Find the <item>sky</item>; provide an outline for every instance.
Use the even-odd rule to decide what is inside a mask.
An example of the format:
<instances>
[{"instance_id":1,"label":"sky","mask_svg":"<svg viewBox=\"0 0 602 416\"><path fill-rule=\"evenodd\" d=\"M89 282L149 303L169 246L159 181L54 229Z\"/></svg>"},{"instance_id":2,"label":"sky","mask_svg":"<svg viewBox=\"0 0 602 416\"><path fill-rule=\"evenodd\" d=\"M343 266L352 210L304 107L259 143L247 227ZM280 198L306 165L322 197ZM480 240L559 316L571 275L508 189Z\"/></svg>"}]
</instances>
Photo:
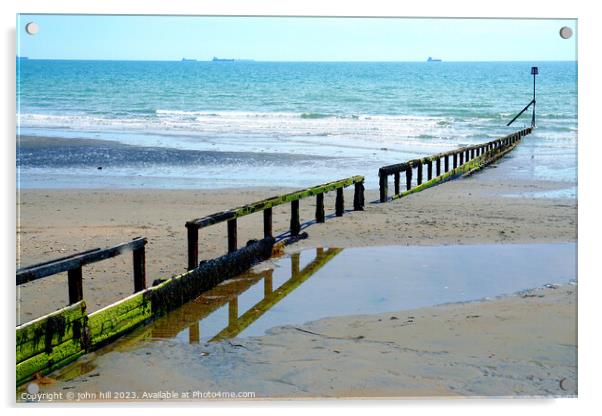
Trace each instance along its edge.
<instances>
[{"instance_id":1,"label":"sky","mask_svg":"<svg viewBox=\"0 0 602 416\"><path fill-rule=\"evenodd\" d=\"M17 15L17 54L32 59L168 60L192 59L209 60L214 56L222 58L252 59L260 61L424 61L429 56L449 61L517 61L576 60L576 20L564 20L368 18L245 17L141 16L76 15ZM25 33L25 24L33 21L39 25L39 32L32 36ZM559 31L563 25L573 29L575 35L567 40L560 38Z\"/></svg>"}]
</instances>

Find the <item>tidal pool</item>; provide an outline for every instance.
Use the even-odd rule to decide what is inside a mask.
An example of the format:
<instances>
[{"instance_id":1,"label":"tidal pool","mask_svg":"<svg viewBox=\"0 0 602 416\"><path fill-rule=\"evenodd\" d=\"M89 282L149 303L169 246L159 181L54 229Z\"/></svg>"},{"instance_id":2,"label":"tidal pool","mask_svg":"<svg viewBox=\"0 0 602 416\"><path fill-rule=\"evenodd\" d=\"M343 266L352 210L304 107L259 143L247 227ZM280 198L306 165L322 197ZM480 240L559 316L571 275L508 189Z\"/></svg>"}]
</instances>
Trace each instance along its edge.
<instances>
[{"instance_id":1,"label":"tidal pool","mask_svg":"<svg viewBox=\"0 0 602 416\"><path fill-rule=\"evenodd\" d=\"M227 281L160 319L136 332L144 331L144 339L160 339L171 338L183 342L196 343L238 337L261 335L271 327L290 324L300 324L325 317L360 314L369 314L411 309L445 303L482 299L542 286L548 283L566 283L576 278L576 243L556 243L549 244L466 245L454 246L398 246L342 249L336 248L324 248L308 250L275 260L253 271Z\"/></svg>"}]
</instances>

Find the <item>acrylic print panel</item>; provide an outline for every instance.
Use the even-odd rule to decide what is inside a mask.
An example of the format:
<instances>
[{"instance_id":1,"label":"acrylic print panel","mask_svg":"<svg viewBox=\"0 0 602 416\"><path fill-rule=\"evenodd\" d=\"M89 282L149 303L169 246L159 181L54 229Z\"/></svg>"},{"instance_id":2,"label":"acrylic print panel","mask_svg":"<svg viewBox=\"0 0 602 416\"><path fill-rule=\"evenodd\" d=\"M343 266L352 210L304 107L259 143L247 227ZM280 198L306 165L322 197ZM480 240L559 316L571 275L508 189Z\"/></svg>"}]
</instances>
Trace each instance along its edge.
<instances>
[{"instance_id":1,"label":"acrylic print panel","mask_svg":"<svg viewBox=\"0 0 602 416\"><path fill-rule=\"evenodd\" d=\"M190 401L282 398L546 396L569 397L577 395L576 333L577 71L576 20L500 19L21 15L17 16L17 252L16 393L18 401Z\"/></svg>"}]
</instances>

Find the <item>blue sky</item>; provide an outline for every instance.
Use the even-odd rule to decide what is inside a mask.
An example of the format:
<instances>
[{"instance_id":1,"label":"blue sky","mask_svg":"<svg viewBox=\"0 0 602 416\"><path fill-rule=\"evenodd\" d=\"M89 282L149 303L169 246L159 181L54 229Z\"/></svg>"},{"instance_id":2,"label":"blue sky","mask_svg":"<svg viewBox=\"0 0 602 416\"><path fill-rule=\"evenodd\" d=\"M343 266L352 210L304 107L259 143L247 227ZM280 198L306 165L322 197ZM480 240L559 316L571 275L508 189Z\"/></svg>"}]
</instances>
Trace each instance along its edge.
<instances>
[{"instance_id":1,"label":"blue sky","mask_svg":"<svg viewBox=\"0 0 602 416\"><path fill-rule=\"evenodd\" d=\"M34 59L102 59L129 60L179 60L183 57L209 61L213 56L274 61L424 61L429 55L449 61L505 61L576 60L576 35L566 41L559 36L560 27L569 26L576 32L576 20L436 19L368 18L300 18L136 16L56 15L19 15L17 19L17 54ZM34 37L26 34L24 27L30 20L39 23L40 31Z\"/></svg>"}]
</instances>

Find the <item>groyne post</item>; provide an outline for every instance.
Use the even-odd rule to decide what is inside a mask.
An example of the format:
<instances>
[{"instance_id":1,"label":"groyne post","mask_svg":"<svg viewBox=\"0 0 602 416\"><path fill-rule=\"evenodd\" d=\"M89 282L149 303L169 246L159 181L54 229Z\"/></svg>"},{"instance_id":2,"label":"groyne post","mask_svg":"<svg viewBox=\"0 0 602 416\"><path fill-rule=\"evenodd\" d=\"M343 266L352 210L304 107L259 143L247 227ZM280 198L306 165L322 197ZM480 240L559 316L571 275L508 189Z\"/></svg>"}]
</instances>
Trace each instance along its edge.
<instances>
[{"instance_id":1,"label":"groyne post","mask_svg":"<svg viewBox=\"0 0 602 416\"><path fill-rule=\"evenodd\" d=\"M263 211L264 229L264 238L273 236L273 221L272 208L267 208Z\"/></svg>"},{"instance_id":2,"label":"groyne post","mask_svg":"<svg viewBox=\"0 0 602 416\"><path fill-rule=\"evenodd\" d=\"M192 270L198 266L198 237L199 231L198 227L193 224L187 223L186 225L187 231L188 253L188 265L187 270Z\"/></svg>"},{"instance_id":3,"label":"groyne post","mask_svg":"<svg viewBox=\"0 0 602 416\"><path fill-rule=\"evenodd\" d=\"M81 266L74 269L68 270L68 284L69 302L69 306L80 301L83 300L83 284L82 268Z\"/></svg>"},{"instance_id":4,"label":"groyne post","mask_svg":"<svg viewBox=\"0 0 602 416\"><path fill-rule=\"evenodd\" d=\"M343 216L344 212L344 192L343 188L337 188L336 192L335 207L335 215L338 217Z\"/></svg>"},{"instance_id":5,"label":"groyne post","mask_svg":"<svg viewBox=\"0 0 602 416\"><path fill-rule=\"evenodd\" d=\"M354 185L354 211L363 211L365 202L364 193L365 190L363 181L359 181L361 182L356 182Z\"/></svg>"},{"instance_id":6,"label":"groyne post","mask_svg":"<svg viewBox=\"0 0 602 416\"><path fill-rule=\"evenodd\" d=\"M324 223L325 221L324 197L324 193L319 193L316 197L316 210L315 214L316 222L319 223Z\"/></svg>"},{"instance_id":7,"label":"groyne post","mask_svg":"<svg viewBox=\"0 0 602 416\"><path fill-rule=\"evenodd\" d=\"M237 220L235 217L234 219L228 220L227 223L228 245L228 251L229 253L234 252L238 249L237 236Z\"/></svg>"},{"instance_id":8,"label":"groyne post","mask_svg":"<svg viewBox=\"0 0 602 416\"><path fill-rule=\"evenodd\" d=\"M291 202L291 209L290 230L290 234L293 236L297 236L299 233L301 228L300 224L299 205L299 200L295 200Z\"/></svg>"},{"instance_id":9,"label":"groyne post","mask_svg":"<svg viewBox=\"0 0 602 416\"><path fill-rule=\"evenodd\" d=\"M146 281L145 258L145 246L142 246L133 250L133 263L134 285L134 292L138 292L146 289Z\"/></svg>"}]
</instances>

